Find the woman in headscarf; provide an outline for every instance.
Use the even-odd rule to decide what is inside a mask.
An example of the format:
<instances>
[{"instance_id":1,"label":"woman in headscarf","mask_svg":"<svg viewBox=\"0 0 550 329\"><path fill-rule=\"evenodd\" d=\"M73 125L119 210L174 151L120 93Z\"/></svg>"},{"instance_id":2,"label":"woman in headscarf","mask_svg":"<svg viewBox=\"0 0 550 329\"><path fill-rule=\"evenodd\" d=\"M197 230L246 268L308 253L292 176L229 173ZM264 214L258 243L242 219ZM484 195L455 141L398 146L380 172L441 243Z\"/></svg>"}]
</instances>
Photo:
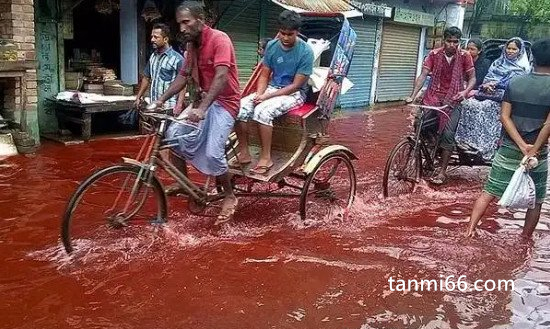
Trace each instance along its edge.
<instances>
[{"instance_id":1,"label":"woman in headscarf","mask_svg":"<svg viewBox=\"0 0 550 329\"><path fill-rule=\"evenodd\" d=\"M473 58L476 75L476 83L474 89L478 89L481 84L482 84L484 79L488 72L491 65L491 61L484 56L483 49L483 44L480 39L470 39L467 44L467 50Z\"/></svg>"},{"instance_id":2,"label":"woman in headscarf","mask_svg":"<svg viewBox=\"0 0 550 329\"><path fill-rule=\"evenodd\" d=\"M455 138L458 146L464 149L479 153L485 161L490 161L494 155L501 132L501 123L499 119L501 98L510 80L514 77L529 73L531 69L523 40L516 37L507 41L503 48L501 56L496 60L492 64L480 87L476 97L468 99L460 105L462 107L461 116Z\"/></svg>"}]
</instances>

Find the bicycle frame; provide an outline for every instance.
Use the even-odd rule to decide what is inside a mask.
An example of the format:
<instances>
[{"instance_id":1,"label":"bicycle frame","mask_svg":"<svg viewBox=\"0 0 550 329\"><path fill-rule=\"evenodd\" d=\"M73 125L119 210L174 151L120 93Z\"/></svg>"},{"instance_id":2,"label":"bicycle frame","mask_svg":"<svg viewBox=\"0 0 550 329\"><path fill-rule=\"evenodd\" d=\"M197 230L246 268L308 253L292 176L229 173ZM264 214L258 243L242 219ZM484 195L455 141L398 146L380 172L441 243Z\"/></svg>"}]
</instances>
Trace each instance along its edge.
<instances>
[{"instance_id":1,"label":"bicycle frame","mask_svg":"<svg viewBox=\"0 0 550 329\"><path fill-rule=\"evenodd\" d=\"M449 106L436 107L432 106L418 105L410 105L414 107L419 108L419 110L414 117L419 118L417 127L415 127L414 139L411 137L409 137L414 144L413 154L417 157L418 161L422 161L422 154L424 154L424 158L428 161L428 165L432 168L435 168L435 161L436 153L439 147L439 144L441 139L441 135L437 133L437 139L435 144L432 150L429 150L427 144L422 136L422 129L425 123L426 119L426 112L433 110L438 112L450 119L449 115L443 110ZM420 162L420 172L417 173L415 180L418 184L422 175L423 164ZM432 120L438 120L437 117Z\"/></svg>"},{"instance_id":2,"label":"bicycle frame","mask_svg":"<svg viewBox=\"0 0 550 329\"><path fill-rule=\"evenodd\" d=\"M178 169L168 160L167 161L161 151L168 149L178 145L171 140L167 139L163 139L170 117L162 114L150 114L150 116L160 118L159 126L153 134L147 135L145 140L136 158L137 159L123 158L124 163L135 165L154 173L159 167L165 170L185 191L189 195L198 201L207 202L215 201L224 197L220 194L210 195L207 192L207 188L210 182L211 177L208 177L203 189L191 180Z\"/></svg>"},{"instance_id":3,"label":"bicycle frame","mask_svg":"<svg viewBox=\"0 0 550 329\"><path fill-rule=\"evenodd\" d=\"M145 115L161 120L157 129L150 124L146 124L156 132L147 135L143 144L135 159L122 157L123 162L129 164L141 167L144 170L153 173L160 167L166 171L183 189L189 196L200 203L205 204L223 199L225 195L221 193L210 194L208 190L212 177L208 176L203 188L191 180L177 168L167 159L165 159L161 151L170 149L178 145L176 140L168 139L164 139L164 135L170 121L177 121L180 123L187 124L164 114L150 113ZM289 198L299 198L302 193L273 193L273 191L259 192L252 192L236 188L236 196L263 196ZM302 187L288 183L284 180L278 183L278 188L289 187L301 191ZM146 177L146 183L149 183L150 175ZM289 176L298 177L298 176L292 174Z\"/></svg>"}]
</instances>

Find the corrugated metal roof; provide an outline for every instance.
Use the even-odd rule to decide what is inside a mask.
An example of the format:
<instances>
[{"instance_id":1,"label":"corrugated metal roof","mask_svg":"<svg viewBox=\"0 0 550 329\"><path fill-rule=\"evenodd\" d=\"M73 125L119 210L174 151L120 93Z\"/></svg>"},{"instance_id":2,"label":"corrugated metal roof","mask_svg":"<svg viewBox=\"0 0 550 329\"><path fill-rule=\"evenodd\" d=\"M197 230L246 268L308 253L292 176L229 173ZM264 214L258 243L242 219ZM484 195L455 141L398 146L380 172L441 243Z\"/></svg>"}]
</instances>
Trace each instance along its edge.
<instances>
[{"instance_id":1,"label":"corrugated metal roof","mask_svg":"<svg viewBox=\"0 0 550 329\"><path fill-rule=\"evenodd\" d=\"M354 9L347 1L343 0L277 0L273 2L278 2L282 4L302 9L306 11L325 13L344 12L349 11Z\"/></svg>"}]
</instances>

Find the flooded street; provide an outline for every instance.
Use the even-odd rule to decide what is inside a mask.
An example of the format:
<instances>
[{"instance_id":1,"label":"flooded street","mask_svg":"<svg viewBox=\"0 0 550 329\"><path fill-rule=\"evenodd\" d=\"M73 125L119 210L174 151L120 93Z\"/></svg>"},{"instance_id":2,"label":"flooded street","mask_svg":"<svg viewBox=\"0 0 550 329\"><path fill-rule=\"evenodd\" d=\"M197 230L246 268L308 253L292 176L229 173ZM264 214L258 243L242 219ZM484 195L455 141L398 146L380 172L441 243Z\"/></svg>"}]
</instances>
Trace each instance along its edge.
<instances>
[{"instance_id":1,"label":"flooded street","mask_svg":"<svg viewBox=\"0 0 550 329\"><path fill-rule=\"evenodd\" d=\"M233 221L222 227L213 226L214 219L191 216L180 198L169 198L169 223L163 227L144 225L130 234L121 234L118 239L92 246L72 258L67 256L59 240L60 219L68 199L79 183L93 170L118 162L121 156L133 157L139 150L142 139L95 141L79 145L67 146L46 142L36 155L14 157L0 163L0 315L0 328L343 328L358 329L381 328L548 328L550 324L550 204L545 204L540 224L531 241L519 238L522 214L491 207L476 239L464 239L468 214L489 168L461 168L452 172L450 184L436 189L424 184L411 195L387 199L382 198L383 167L390 150L408 130L407 113L397 109L347 115L331 122L331 133L334 143L349 146L360 158L354 162L358 180L358 193L351 216L345 221L303 223L298 216L298 200L244 200ZM463 276L469 284L477 280L514 280L514 291L391 291L388 279L439 280L451 275Z\"/></svg>"}]
</instances>

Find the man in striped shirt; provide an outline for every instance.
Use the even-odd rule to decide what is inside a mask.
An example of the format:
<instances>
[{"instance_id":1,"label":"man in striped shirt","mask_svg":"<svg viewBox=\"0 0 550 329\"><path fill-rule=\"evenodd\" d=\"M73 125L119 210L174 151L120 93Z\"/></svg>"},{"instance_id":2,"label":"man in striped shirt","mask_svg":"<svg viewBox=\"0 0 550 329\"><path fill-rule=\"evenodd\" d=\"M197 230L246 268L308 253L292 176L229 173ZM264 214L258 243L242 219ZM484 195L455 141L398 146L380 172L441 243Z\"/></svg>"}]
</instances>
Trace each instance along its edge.
<instances>
[{"instance_id":1,"label":"man in striped shirt","mask_svg":"<svg viewBox=\"0 0 550 329\"><path fill-rule=\"evenodd\" d=\"M138 106L149 85L150 87L149 95L152 102L155 102L163 94L167 91L171 83L174 81L182 67L184 61L183 56L173 49L169 44L170 29L166 24L158 23L153 26L151 34L151 42L154 50L144 71L139 91L136 98L136 107ZM164 103L164 109L169 110L173 110L176 114L181 112L185 93L185 89L178 94L172 97Z\"/></svg>"}]
</instances>

